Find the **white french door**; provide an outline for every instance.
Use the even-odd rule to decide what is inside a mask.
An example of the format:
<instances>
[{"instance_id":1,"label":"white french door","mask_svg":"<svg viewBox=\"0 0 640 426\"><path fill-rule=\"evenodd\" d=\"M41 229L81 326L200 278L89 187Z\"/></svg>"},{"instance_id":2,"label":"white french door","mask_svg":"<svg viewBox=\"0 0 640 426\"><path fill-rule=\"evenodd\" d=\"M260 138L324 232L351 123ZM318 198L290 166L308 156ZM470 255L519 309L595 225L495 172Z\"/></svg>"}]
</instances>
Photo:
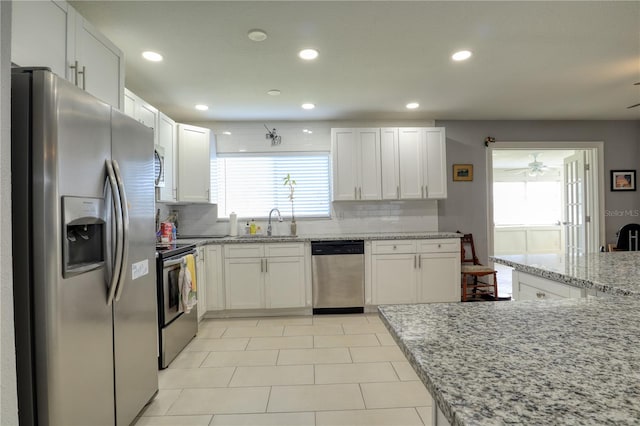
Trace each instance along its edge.
<instances>
[{"instance_id":1,"label":"white french door","mask_svg":"<svg viewBox=\"0 0 640 426\"><path fill-rule=\"evenodd\" d=\"M580 150L573 155L564 159L563 187L564 215L562 224L565 230L565 254L570 255L579 255L587 252L587 244L586 231L587 223L589 219L586 213L585 166L585 151Z\"/></svg>"}]
</instances>

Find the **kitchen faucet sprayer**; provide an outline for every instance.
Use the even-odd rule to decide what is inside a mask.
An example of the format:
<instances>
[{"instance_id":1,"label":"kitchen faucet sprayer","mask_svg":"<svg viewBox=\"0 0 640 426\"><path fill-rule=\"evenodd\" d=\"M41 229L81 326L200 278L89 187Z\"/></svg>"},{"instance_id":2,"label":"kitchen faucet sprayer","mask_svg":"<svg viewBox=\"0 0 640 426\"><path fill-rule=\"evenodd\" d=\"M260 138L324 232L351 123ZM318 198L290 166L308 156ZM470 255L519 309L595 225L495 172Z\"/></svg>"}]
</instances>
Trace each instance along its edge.
<instances>
[{"instance_id":1,"label":"kitchen faucet sprayer","mask_svg":"<svg viewBox=\"0 0 640 426\"><path fill-rule=\"evenodd\" d=\"M283 219L280 212L278 208L273 208L269 213L268 225L267 230L267 236L272 236L272 228L271 221L272 215L274 211L277 212L278 217L278 221L282 223Z\"/></svg>"}]
</instances>

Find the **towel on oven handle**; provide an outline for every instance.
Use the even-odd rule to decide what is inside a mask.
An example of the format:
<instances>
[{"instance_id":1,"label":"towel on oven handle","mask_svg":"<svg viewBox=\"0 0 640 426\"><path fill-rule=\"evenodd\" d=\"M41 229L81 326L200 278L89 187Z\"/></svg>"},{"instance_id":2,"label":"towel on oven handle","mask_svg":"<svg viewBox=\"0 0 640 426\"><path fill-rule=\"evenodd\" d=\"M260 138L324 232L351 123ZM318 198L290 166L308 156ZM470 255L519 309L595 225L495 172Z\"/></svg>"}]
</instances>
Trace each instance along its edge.
<instances>
[{"instance_id":1,"label":"towel on oven handle","mask_svg":"<svg viewBox=\"0 0 640 426\"><path fill-rule=\"evenodd\" d=\"M190 254L185 257L181 265L179 276L179 281L180 297L182 308L185 313L189 313L193 307L197 302L196 291L197 287L195 265L195 260L194 255Z\"/></svg>"}]
</instances>

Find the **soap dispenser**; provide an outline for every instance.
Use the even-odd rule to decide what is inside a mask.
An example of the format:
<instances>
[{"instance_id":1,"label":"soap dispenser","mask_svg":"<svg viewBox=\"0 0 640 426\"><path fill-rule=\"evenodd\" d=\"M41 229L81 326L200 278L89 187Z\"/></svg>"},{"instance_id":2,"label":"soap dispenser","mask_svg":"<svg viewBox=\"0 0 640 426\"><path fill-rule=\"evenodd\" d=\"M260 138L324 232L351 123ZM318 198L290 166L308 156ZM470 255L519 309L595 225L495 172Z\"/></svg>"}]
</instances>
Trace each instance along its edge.
<instances>
[{"instance_id":1,"label":"soap dispenser","mask_svg":"<svg viewBox=\"0 0 640 426\"><path fill-rule=\"evenodd\" d=\"M252 219L250 225L250 233L251 235L255 235L257 230L256 224L254 219Z\"/></svg>"}]
</instances>

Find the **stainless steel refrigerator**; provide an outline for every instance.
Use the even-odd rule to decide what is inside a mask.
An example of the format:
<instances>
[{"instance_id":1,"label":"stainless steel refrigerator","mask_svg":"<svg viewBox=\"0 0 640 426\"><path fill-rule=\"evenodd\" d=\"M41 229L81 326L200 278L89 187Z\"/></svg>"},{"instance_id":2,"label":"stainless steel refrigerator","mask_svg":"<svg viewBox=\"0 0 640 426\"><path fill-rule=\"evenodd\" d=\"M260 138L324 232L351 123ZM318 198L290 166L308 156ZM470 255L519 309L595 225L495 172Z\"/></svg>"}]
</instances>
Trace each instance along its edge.
<instances>
[{"instance_id":1,"label":"stainless steel refrigerator","mask_svg":"<svg viewBox=\"0 0 640 426\"><path fill-rule=\"evenodd\" d=\"M153 131L45 69L13 69L12 77L12 214L15 317L19 411L21 425L60 426L84 425L129 425L157 391L157 318L155 273Z\"/></svg>"}]
</instances>

